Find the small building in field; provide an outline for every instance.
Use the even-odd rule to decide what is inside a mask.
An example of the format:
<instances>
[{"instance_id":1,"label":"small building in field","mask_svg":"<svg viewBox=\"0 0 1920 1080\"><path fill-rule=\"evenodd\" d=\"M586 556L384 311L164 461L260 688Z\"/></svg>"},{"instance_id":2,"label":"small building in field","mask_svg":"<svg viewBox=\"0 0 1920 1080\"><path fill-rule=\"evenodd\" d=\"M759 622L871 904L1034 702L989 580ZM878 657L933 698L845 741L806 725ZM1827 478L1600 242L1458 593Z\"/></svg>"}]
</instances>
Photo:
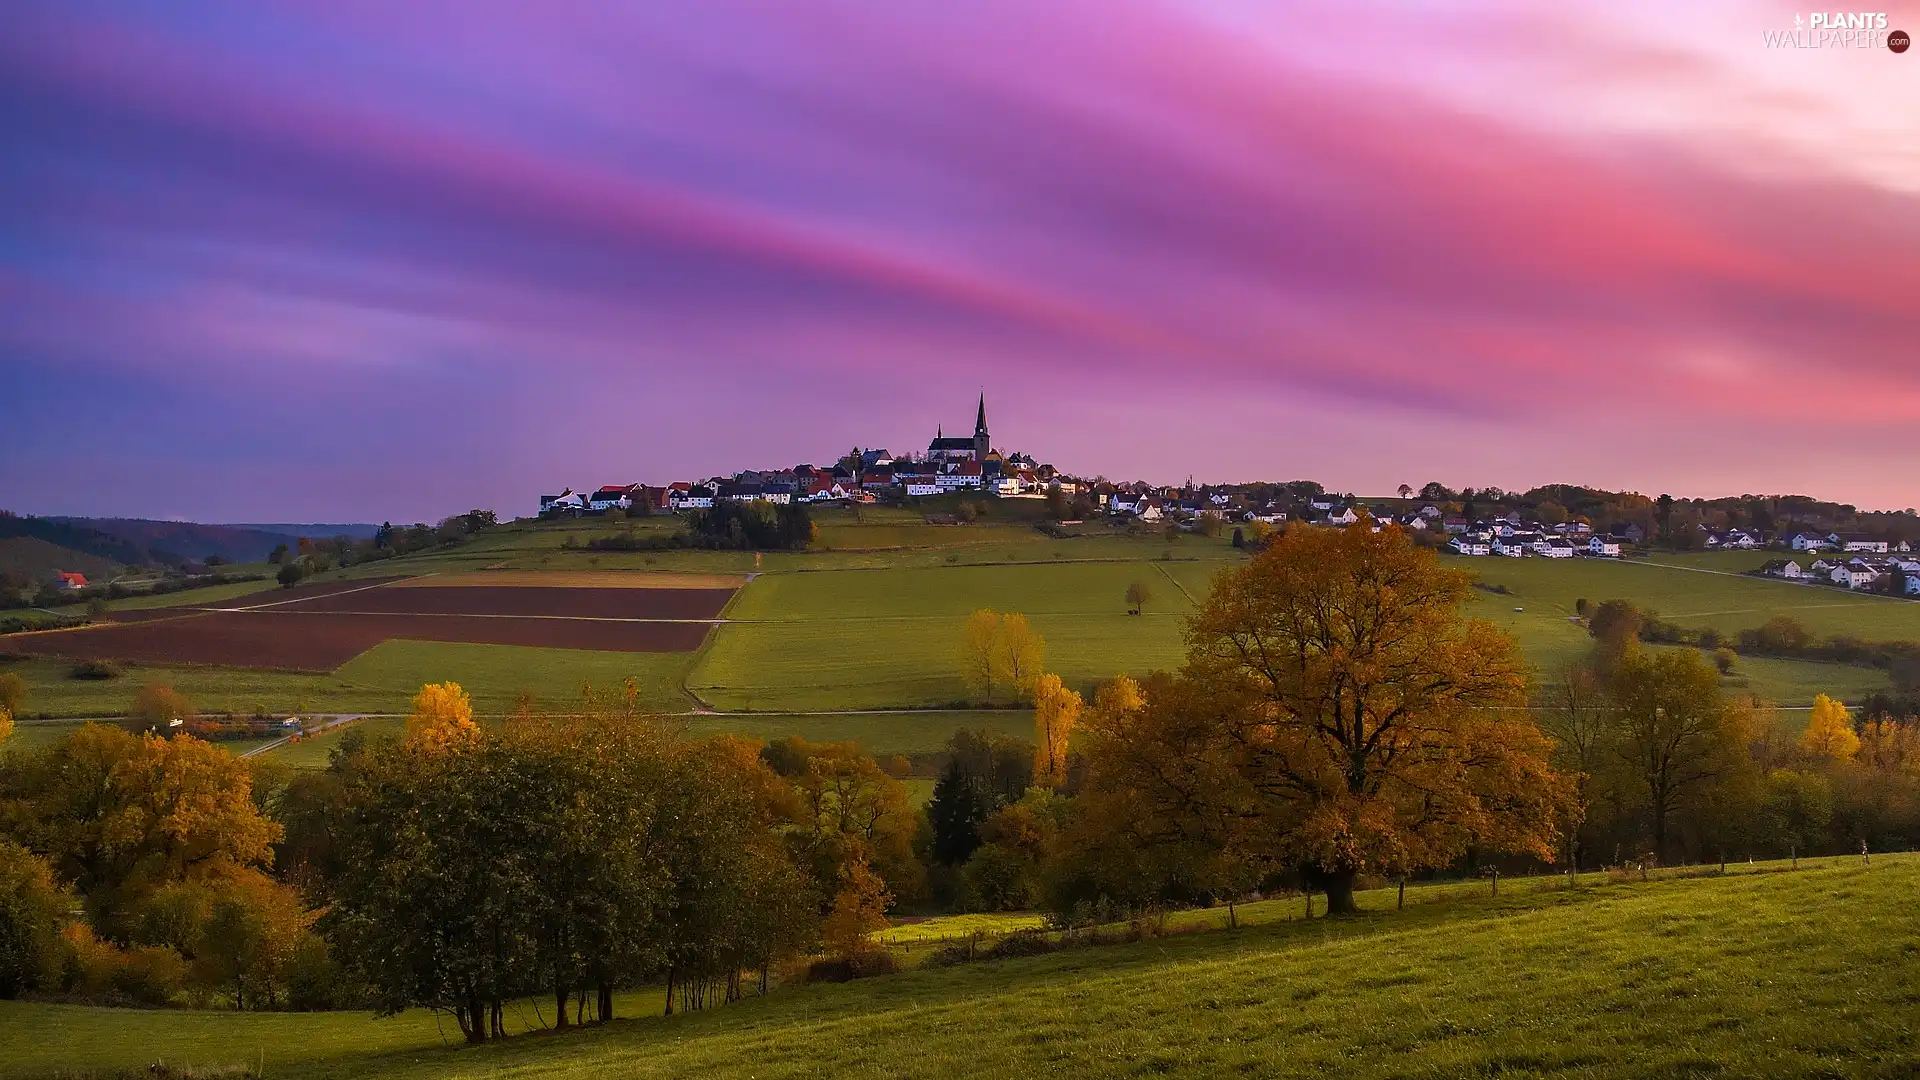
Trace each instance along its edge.
<instances>
[{"instance_id":1,"label":"small building in field","mask_svg":"<svg viewBox=\"0 0 1920 1080\"><path fill-rule=\"evenodd\" d=\"M84 574L76 572L68 572L54 571L59 582L59 587L66 590L79 590L88 587L88 581Z\"/></svg>"}]
</instances>

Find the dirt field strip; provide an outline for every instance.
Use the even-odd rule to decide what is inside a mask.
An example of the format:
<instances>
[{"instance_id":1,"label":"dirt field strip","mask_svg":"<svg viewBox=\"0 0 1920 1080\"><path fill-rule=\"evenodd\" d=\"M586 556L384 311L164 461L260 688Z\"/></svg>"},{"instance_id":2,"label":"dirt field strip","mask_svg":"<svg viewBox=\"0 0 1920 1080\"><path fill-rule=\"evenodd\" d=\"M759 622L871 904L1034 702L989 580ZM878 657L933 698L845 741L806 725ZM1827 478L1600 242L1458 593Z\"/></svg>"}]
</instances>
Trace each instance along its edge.
<instances>
[{"instance_id":1,"label":"dirt field strip","mask_svg":"<svg viewBox=\"0 0 1920 1080\"><path fill-rule=\"evenodd\" d=\"M392 584L396 588L548 588L666 590L735 590L743 586L751 575L612 570L564 571L521 570L480 570L402 579Z\"/></svg>"},{"instance_id":2,"label":"dirt field strip","mask_svg":"<svg viewBox=\"0 0 1920 1080\"><path fill-rule=\"evenodd\" d=\"M485 619L499 619L516 620L526 619L592 623L619 623L716 625L732 621L721 617L654 617L592 616L510 613L361 611L328 609L324 610L291 610L271 612L276 615L293 616L378 617ZM232 613L241 613L257 609L243 609Z\"/></svg>"}]
</instances>

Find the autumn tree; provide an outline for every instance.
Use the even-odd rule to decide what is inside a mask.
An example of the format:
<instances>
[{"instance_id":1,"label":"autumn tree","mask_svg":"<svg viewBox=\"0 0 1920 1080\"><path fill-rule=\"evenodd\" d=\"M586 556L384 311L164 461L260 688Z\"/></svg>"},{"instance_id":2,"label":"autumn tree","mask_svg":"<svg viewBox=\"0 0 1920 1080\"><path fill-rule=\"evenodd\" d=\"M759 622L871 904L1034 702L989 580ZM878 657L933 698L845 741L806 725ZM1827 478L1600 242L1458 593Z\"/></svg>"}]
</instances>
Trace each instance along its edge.
<instances>
[{"instance_id":1,"label":"autumn tree","mask_svg":"<svg viewBox=\"0 0 1920 1080\"><path fill-rule=\"evenodd\" d=\"M1800 749L1809 757L1822 764L1844 764L1852 760L1862 744L1854 729L1851 716L1844 704L1821 693L1815 698L1807 726L1800 739Z\"/></svg>"},{"instance_id":2,"label":"autumn tree","mask_svg":"<svg viewBox=\"0 0 1920 1080\"><path fill-rule=\"evenodd\" d=\"M11 712L4 708L0 708L0 744L4 744L14 731L14 722Z\"/></svg>"},{"instance_id":3,"label":"autumn tree","mask_svg":"<svg viewBox=\"0 0 1920 1080\"><path fill-rule=\"evenodd\" d=\"M1004 676L1018 694L1031 694L1036 681L1042 673L1045 657L1045 643L1040 634L1032 629L1025 615L1018 613L1008 613L1001 616L996 653Z\"/></svg>"},{"instance_id":4,"label":"autumn tree","mask_svg":"<svg viewBox=\"0 0 1920 1080\"><path fill-rule=\"evenodd\" d=\"M9 840L0 839L0 1000L11 999L32 990L57 991L62 965L61 928L67 920L72 901L55 881L52 869L45 859Z\"/></svg>"},{"instance_id":5,"label":"autumn tree","mask_svg":"<svg viewBox=\"0 0 1920 1080\"><path fill-rule=\"evenodd\" d=\"M1145 582L1136 580L1128 585L1125 594L1125 601L1130 614L1139 614L1151 599L1151 590Z\"/></svg>"},{"instance_id":6,"label":"autumn tree","mask_svg":"<svg viewBox=\"0 0 1920 1080\"><path fill-rule=\"evenodd\" d=\"M26 699L27 685L25 681L19 674L12 672L0 672L0 713L8 716L17 715L21 712Z\"/></svg>"},{"instance_id":7,"label":"autumn tree","mask_svg":"<svg viewBox=\"0 0 1920 1080\"><path fill-rule=\"evenodd\" d=\"M1650 822L1653 853L1664 860L1670 853L1672 825L1677 817L1744 764L1745 732L1720 690L1718 673L1692 648L1650 650L1632 647L1623 652L1610 680L1609 697L1616 730L1612 744L1629 792Z\"/></svg>"},{"instance_id":8,"label":"autumn tree","mask_svg":"<svg viewBox=\"0 0 1920 1080\"><path fill-rule=\"evenodd\" d=\"M152 683L139 688L127 715L127 726L135 732L157 732L163 734L180 729L198 717L188 700L171 686L164 684Z\"/></svg>"},{"instance_id":9,"label":"autumn tree","mask_svg":"<svg viewBox=\"0 0 1920 1080\"><path fill-rule=\"evenodd\" d=\"M425 753L442 753L474 747L482 737L481 730L474 720L469 696L457 683L449 682L423 685L414 698L412 712L406 723L406 740Z\"/></svg>"},{"instance_id":10,"label":"autumn tree","mask_svg":"<svg viewBox=\"0 0 1920 1080\"><path fill-rule=\"evenodd\" d=\"M793 737L769 745L760 758L782 763L775 768L789 778L795 795L789 838L800 865L812 867L820 894L831 895L851 862L860 861L884 879L894 893L910 897L920 892L920 865L911 845L919 823L903 783L889 775L854 743L817 744Z\"/></svg>"},{"instance_id":11,"label":"autumn tree","mask_svg":"<svg viewBox=\"0 0 1920 1080\"><path fill-rule=\"evenodd\" d=\"M961 652L962 668L969 686L984 700L991 703L1002 672L999 644L1001 629L1001 616L991 609L979 609L972 614L965 625Z\"/></svg>"},{"instance_id":12,"label":"autumn tree","mask_svg":"<svg viewBox=\"0 0 1920 1080\"><path fill-rule=\"evenodd\" d=\"M1552 856L1565 784L1549 765L1550 743L1527 714L1523 666L1511 638L1459 611L1470 593L1467 575L1441 568L1433 552L1415 547L1396 525L1374 534L1364 522L1345 530L1292 530L1249 563L1218 577L1206 604L1188 626L1188 664L1179 676L1148 692L1145 707L1100 740L1113 781L1145 787L1223 821L1221 844L1244 846L1244 857L1297 868L1327 897L1329 914L1352 913L1354 881L1365 872L1401 872L1447 865L1470 848Z\"/></svg>"},{"instance_id":13,"label":"autumn tree","mask_svg":"<svg viewBox=\"0 0 1920 1080\"><path fill-rule=\"evenodd\" d=\"M821 931L822 939L830 953L839 957L850 957L868 949L872 933L887 927L886 911L893 899L884 882L862 859L856 859L842 868L840 883Z\"/></svg>"},{"instance_id":14,"label":"autumn tree","mask_svg":"<svg viewBox=\"0 0 1920 1080\"><path fill-rule=\"evenodd\" d=\"M1068 746L1083 706L1081 694L1066 687L1057 675L1048 673L1039 677L1034 688L1035 732L1034 783L1041 788L1057 788L1066 784Z\"/></svg>"},{"instance_id":15,"label":"autumn tree","mask_svg":"<svg viewBox=\"0 0 1920 1080\"><path fill-rule=\"evenodd\" d=\"M252 796L252 778L246 763L225 749L191 738L167 739L89 723L35 754L11 763L0 798L5 829L26 846L45 855L59 878L74 884L98 933L114 942L130 941L148 900L168 883L213 881L270 865L273 843L281 837L281 826L263 816Z\"/></svg>"}]
</instances>

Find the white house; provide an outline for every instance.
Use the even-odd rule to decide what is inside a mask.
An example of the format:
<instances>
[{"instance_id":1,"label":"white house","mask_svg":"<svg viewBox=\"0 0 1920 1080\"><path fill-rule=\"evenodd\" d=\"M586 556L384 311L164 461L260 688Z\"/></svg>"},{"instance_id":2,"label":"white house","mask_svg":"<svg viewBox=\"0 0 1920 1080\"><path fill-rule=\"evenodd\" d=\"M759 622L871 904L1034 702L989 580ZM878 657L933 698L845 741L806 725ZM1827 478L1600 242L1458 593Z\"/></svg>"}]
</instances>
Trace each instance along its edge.
<instances>
[{"instance_id":1,"label":"white house","mask_svg":"<svg viewBox=\"0 0 1920 1080\"><path fill-rule=\"evenodd\" d=\"M1860 534L1851 534L1843 536L1836 535L1829 538L1845 552L1852 553L1869 553L1886 554L1889 550L1889 541L1882 539L1874 539Z\"/></svg>"},{"instance_id":2,"label":"white house","mask_svg":"<svg viewBox=\"0 0 1920 1080\"><path fill-rule=\"evenodd\" d=\"M905 491L908 496L925 496L941 494L942 489L938 476L914 475L905 478Z\"/></svg>"},{"instance_id":3,"label":"white house","mask_svg":"<svg viewBox=\"0 0 1920 1080\"><path fill-rule=\"evenodd\" d=\"M1491 545L1491 550L1494 555L1509 557L1523 557L1527 555L1531 541L1523 541L1515 537L1507 536L1494 536Z\"/></svg>"},{"instance_id":4,"label":"white house","mask_svg":"<svg viewBox=\"0 0 1920 1080\"><path fill-rule=\"evenodd\" d=\"M1796 551L1808 552L1823 550L1833 545L1826 537L1808 533L1796 533L1789 539L1789 546Z\"/></svg>"},{"instance_id":5,"label":"white house","mask_svg":"<svg viewBox=\"0 0 1920 1080\"><path fill-rule=\"evenodd\" d=\"M540 495L540 515L552 514L565 513L579 514L587 509L587 501L585 497L568 488L558 495Z\"/></svg>"},{"instance_id":6,"label":"white house","mask_svg":"<svg viewBox=\"0 0 1920 1080\"><path fill-rule=\"evenodd\" d=\"M1144 521L1160 521L1164 515L1161 500L1153 498L1143 498L1137 502L1137 516Z\"/></svg>"},{"instance_id":7,"label":"white house","mask_svg":"<svg viewBox=\"0 0 1920 1080\"><path fill-rule=\"evenodd\" d=\"M1337 513L1331 512L1318 523L1326 525L1343 526L1354 524L1359 518L1351 506L1340 509Z\"/></svg>"},{"instance_id":8,"label":"white house","mask_svg":"<svg viewBox=\"0 0 1920 1080\"><path fill-rule=\"evenodd\" d=\"M1904 590L1907 595L1912 596L1920 596L1920 574L1914 573L1908 573L1905 577Z\"/></svg>"},{"instance_id":9,"label":"white house","mask_svg":"<svg viewBox=\"0 0 1920 1080\"><path fill-rule=\"evenodd\" d=\"M1867 567L1855 565L1836 566L1831 572L1830 578L1835 584L1854 589L1870 586L1878 577L1877 572Z\"/></svg>"},{"instance_id":10,"label":"white house","mask_svg":"<svg viewBox=\"0 0 1920 1080\"><path fill-rule=\"evenodd\" d=\"M714 504L716 492L712 486L701 485L691 487L683 491L678 489L672 490L669 495L669 506L671 510L678 511L692 509L710 509Z\"/></svg>"},{"instance_id":11,"label":"white house","mask_svg":"<svg viewBox=\"0 0 1920 1080\"><path fill-rule=\"evenodd\" d=\"M626 510L632 507L632 492L635 485L608 485L600 488L588 498L588 508L596 512L603 512L614 509Z\"/></svg>"},{"instance_id":12,"label":"white house","mask_svg":"<svg viewBox=\"0 0 1920 1080\"><path fill-rule=\"evenodd\" d=\"M1548 558L1572 558L1575 553L1574 545L1569 541L1559 538L1545 540L1541 545L1536 545L1536 552Z\"/></svg>"},{"instance_id":13,"label":"white house","mask_svg":"<svg viewBox=\"0 0 1920 1080\"><path fill-rule=\"evenodd\" d=\"M1587 548L1589 555L1604 557L1620 557L1622 553L1621 544L1617 538L1610 536L1594 535L1588 539Z\"/></svg>"},{"instance_id":14,"label":"white house","mask_svg":"<svg viewBox=\"0 0 1920 1080\"><path fill-rule=\"evenodd\" d=\"M1491 554L1491 546L1484 537L1463 535L1453 537L1449 545L1457 554L1473 556L1486 556Z\"/></svg>"},{"instance_id":15,"label":"white house","mask_svg":"<svg viewBox=\"0 0 1920 1080\"><path fill-rule=\"evenodd\" d=\"M1789 580L1800 580L1807 575L1799 563L1794 560L1777 560L1766 563L1760 570L1762 574Z\"/></svg>"}]
</instances>

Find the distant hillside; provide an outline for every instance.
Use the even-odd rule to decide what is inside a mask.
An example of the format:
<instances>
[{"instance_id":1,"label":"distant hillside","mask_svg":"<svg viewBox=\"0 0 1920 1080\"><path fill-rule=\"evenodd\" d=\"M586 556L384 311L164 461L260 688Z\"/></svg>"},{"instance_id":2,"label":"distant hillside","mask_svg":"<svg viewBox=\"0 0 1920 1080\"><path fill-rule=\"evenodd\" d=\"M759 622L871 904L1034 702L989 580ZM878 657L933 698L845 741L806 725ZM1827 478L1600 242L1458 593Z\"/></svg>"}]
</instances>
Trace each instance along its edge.
<instances>
[{"instance_id":1,"label":"distant hillside","mask_svg":"<svg viewBox=\"0 0 1920 1080\"><path fill-rule=\"evenodd\" d=\"M344 535L356 539L372 539L378 531L378 525L370 523L231 523L224 527L256 530L296 537L333 538Z\"/></svg>"},{"instance_id":2,"label":"distant hillside","mask_svg":"<svg viewBox=\"0 0 1920 1080\"><path fill-rule=\"evenodd\" d=\"M53 518L22 517L0 510L0 540L23 538L37 539L48 545L110 562L131 565L148 565L162 561L180 562L181 558L161 559L143 545L76 521ZM44 549L34 548L34 559L49 555ZM14 569L6 564L0 563L0 569ZM61 565L58 569L80 569Z\"/></svg>"},{"instance_id":3,"label":"distant hillside","mask_svg":"<svg viewBox=\"0 0 1920 1080\"><path fill-rule=\"evenodd\" d=\"M132 561L167 564L203 560L212 555L234 562L255 562L263 560L279 545L290 544L298 537L330 538L343 534L358 537L372 537L376 525L221 525L142 519L65 518L40 519L103 533L145 553L144 558Z\"/></svg>"},{"instance_id":4,"label":"distant hillside","mask_svg":"<svg viewBox=\"0 0 1920 1080\"><path fill-rule=\"evenodd\" d=\"M50 579L55 572L79 572L94 580L104 580L113 577L121 566L117 561L63 547L34 536L14 536L0 539L0 571L40 579Z\"/></svg>"}]
</instances>

